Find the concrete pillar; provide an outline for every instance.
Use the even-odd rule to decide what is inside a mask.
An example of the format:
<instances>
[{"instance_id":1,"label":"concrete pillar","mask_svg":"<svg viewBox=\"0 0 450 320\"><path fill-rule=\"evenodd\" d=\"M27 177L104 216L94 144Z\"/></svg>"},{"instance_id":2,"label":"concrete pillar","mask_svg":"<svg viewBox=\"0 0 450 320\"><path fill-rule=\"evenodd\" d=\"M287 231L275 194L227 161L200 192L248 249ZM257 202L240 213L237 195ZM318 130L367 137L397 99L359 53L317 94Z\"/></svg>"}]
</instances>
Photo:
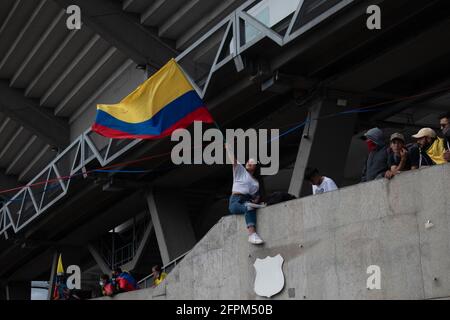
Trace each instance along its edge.
<instances>
[{"instance_id":1,"label":"concrete pillar","mask_svg":"<svg viewBox=\"0 0 450 320\"><path fill-rule=\"evenodd\" d=\"M110 275L112 270L110 268L106 262L96 248L92 244L88 244L88 249L91 254L97 265L100 269L103 274L105 274Z\"/></svg>"},{"instance_id":2,"label":"concrete pillar","mask_svg":"<svg viewBox=\"0 0 450 320\"><path fill-rule=\"evenodd\" d=\"M195 245L196 241L195 235L191 223L186 206L180 199L178 192L170 191L160 191L152 190L147 193L147 199L153 225L157 239L163 264L167 264L191 249Z\"/></svg>"},{"instance_id":3,"label":"concrete pillar","mask_svg":"<svg viewBox=\"0 0 450 320\"><path fill-rule=\"evenodd\" d=\"M6 289L6 300L31 300L31 281L27 281L25 282L11 282L7 284Z\"/></svg>"},{"instance_id":4,"label":"concrete pillar","mask_svg":"<svg viewBox=\"0 0 450 320\"><path fill-rule=\"evenodd\" d=\"M329 115L346 111L349 107L338 106L338 98L319 98L311 104L309 117L310 121L306 126L304 130L289 188L289 193L298 196L306 196L312 194L311 185L304 182L304 176L305 170L308 166L318 168L321 173L333 179L338 186L344 181L345 165L349 149L352 139L357 118L356 114L343 114L331 117L326 117ZM348 105L355 103L347 100Z\"/></svg>"}]
</instances>

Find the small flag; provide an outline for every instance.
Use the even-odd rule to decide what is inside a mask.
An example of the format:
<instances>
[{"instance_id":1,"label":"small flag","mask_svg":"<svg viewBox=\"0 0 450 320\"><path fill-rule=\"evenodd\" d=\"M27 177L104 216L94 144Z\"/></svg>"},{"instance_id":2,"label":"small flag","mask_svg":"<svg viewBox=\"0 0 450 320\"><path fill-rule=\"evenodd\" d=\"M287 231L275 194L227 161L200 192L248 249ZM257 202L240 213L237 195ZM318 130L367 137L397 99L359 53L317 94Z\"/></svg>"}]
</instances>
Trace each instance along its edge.
<instances>
[{"instance_id":1,"label":"small flag","mask_svg":"<svg viewBox=\"0 0 450 320\"><path fill-rule=\"evenodd\" d=\"M172 59L156 73L120 102L114 105L98 105L95 123L91 129L104 137L120 139L156 139L168 136L177 129L187 127L195 121L202 121L208 123L214 123L213 119L200 97L175 60Z\"/></svg>"},{"instance_id":2,"label":"small flag","mask_svg":"<svg viewBox=\"0 0 450 320\"><path fill-rule=\"evenodd\" d=\"M64 274L64 270L62 261L62 257L60 253L58 260L57 269L57 275L62 275Z\"/></svg>"}]
</instances>

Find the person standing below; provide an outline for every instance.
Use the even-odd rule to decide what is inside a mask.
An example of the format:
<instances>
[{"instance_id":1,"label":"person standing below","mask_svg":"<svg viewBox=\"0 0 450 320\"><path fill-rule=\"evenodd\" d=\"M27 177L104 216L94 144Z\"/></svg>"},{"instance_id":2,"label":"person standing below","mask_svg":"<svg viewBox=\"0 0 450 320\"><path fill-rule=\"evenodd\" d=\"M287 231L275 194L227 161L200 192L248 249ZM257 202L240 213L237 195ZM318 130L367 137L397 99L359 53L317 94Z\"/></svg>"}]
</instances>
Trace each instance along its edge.
<instances>
[{"instance_id":1,"label":"person standing below","mask_svg":"<svg viewBox=\"0 0 450 320\"><path fill-rule=\"evenodd\" d=\"M320 175L319 170L315 168L307 168L305 172L305 180L311 183L312 187L313 195L316 195L338 190L338 188L336 184L332 179L325 176Z\"/></svg>"},{"instance_id":2,"label":"person standing below","mask_svg":"<svg viewBox=\"0 0 450 320\"><path fill-rule=\"evenodd\" d=\"M403 171L407 171L411 170L411 161L408 152L406 148L406 141L404 137L401 133L395 133L391 136L390 143L390 148L388 152L388 165L389 169L384 176L388 179L392 179Z\"/></svg>"},{"instance_id":3,"label":"person standing below","mask_svg":"<svg viewBox=\"0 0 450 320\"><path fill-rule=\"evenodd\" d=\"M246 204L250 202L256 204L260 203L259 188L259 183L255 176L257 171L257 163L254 159L250 159L246 164L245 167L237 161L228 144L224 144L233 166L233 181L232 194L229 203L229 210L231 214L240 215L244 214L249 236L248 241L253 244L258 245L265 243L256 232L256 209Z\"/></svg>"},{"instance_id":4,"label":"person standing below","mask_svg":"<svg viewBox=\"0 0 450 320\"><path fill-rule=\"evenodd\" d=\"M411 161L412 169L418 169L424 167L442 164L447 163L444 157L445 150L445 146L444 139L437 137L436 133L433 129L429 128L422 128L417 134L412 136L416 141L416 143L410 150Z\"/></svg>"},{"instance_id":5,"label":"person standing below","mask_svg":"<svg viewBox=\"0 0 450 320\"><path fill-rule=\"evenodd\" d=\"M445 148L446 150L444 154L444 159L448 162L450 162L450 112L445 114L440 117L440 127L442 131L442 133L444 137Z\"/></svg>"},{"instance_id":6,"label":"person standing below","mask_svg":"<svg viewBox=\"0 0 450 320\"><path fill-rule=\"evenodd\" d=\"M362 176L362 182L366 182L371 181L378 179L383 178L388 170L387 160L388 152L386 144L384 140L384 135L383 131L378 128L373 128L367 132L364 136L366 141L369 153L368 157L365 164Z\"/></svg>"}]
</instances>

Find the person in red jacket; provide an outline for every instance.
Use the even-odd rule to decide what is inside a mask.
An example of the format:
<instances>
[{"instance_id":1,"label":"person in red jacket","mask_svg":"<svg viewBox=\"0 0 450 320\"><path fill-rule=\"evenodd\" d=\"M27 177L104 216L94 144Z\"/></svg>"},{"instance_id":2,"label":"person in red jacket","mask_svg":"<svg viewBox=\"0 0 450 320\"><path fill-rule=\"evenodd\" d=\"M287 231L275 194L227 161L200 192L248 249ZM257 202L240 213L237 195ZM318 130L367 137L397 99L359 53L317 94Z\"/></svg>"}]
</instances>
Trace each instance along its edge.
<instances>
[{"instance_id":1,"label":"person in red jacket","mask_svg":"<svg viewBox=\"0 0 450 320\"><path fill-rule=\"evenodd\" d=\"M137 290L138 288L136 280L128 273L127 272L123 272L120 268L116 268L113 272L112 276L113 280L113 284L115 284L117 291L121 293L126 292Z\"/></svg>"},{"instance_id":2,"label":"person in red jacket","mask_svg":"<svg viewBox=\"0 0 450 320\"><path fill-rule=\"evenodd\" d=\"M108 275L105 274L100 277L100 284L103 296L107 296L112 297L115 293L115 288L110 279Z\"/></svg>"}]
</instances>

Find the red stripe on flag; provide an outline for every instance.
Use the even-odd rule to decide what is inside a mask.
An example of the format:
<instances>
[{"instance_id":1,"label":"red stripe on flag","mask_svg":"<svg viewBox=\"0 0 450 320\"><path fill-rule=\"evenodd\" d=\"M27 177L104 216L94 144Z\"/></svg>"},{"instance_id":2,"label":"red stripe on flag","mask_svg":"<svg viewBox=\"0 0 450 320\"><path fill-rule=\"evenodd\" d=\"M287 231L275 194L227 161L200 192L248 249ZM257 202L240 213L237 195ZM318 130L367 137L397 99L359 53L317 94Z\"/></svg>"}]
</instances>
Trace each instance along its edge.
<instances>
[{"instance_id":1,"label":"red stripe on flag","mask_svg":"<svg viewBox=\"0 0 450 320\"><path fill-rule=\"evenodd\" d=\"M98 124L94 124L92 127L93 131L101 135L109 138L120 139L144 139L148 140L159 139L171 135L173 131L179 129L186 128L191 125L194 121L201 121L207 123L215 123L211 115L206 107L200 107L182 119L166 130L160 135L131 135L128 133L108 128Z\"/></svg>"}]
</instances>

